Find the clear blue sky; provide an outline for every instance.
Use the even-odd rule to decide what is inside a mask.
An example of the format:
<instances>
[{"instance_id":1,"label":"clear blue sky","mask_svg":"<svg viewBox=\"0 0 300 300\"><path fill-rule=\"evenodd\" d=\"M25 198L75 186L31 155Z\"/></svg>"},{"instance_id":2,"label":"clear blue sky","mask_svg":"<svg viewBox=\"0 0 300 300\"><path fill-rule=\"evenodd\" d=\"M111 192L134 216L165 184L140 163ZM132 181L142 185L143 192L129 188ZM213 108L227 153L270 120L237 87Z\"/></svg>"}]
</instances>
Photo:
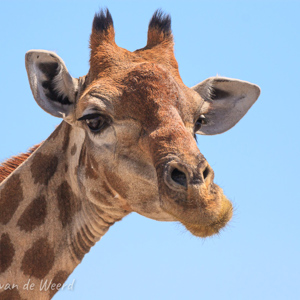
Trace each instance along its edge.
<instances>
[{"instance_id":1,"label":"clear blue sky","mask_svg":"<svg viewBox=\"0 0 300 300\"><path fill-rule=\"evenodd\" d=\"M267 300L299 299L300 289L300 195L299 188L300 146L299 141L300 101L299 91L300 73L300 1L292 1L144 1L10 1L1 1L0 18L0 47L1 116L0 120L1 134L0 160L8 158L47 138L61 120L47 114L38 107L31 94L24 65L24 54L31 49L44 49L56 51L64 60L71 74L75 77L87 74L89 55L88 42L94 13L101 7L108 7L113 17L118 45L132 51L146 44L147 25L154 11L159 7L171 14L173 31L175 39L175 52L183 80L189 87L215 74L249 81L258 84L262 89L261 97L244 118L231 130L221 135L209 137L202 136L198 138L200 149L216 172L215 180L235 204L235 215L228 228L218 236L206 239L197 239L183 229L179 224L158 222L133 214L113 226L98 244L94 247L67 281L75 280L74 291L59 292L54 299L158 300L171 299Z\"/></svg>"}]
</instances>

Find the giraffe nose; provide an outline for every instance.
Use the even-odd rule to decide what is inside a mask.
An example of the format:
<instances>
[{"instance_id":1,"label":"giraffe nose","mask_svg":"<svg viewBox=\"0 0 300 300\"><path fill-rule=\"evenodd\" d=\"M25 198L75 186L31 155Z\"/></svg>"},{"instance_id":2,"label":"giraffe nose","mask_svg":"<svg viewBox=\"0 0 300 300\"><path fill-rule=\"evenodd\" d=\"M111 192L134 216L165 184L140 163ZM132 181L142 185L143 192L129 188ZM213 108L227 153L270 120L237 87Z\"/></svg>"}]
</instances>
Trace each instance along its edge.
<instances>
[{"instance_id":1,"label":"giraffe nose","mask_svg":"<svg viewBox=\"0 0 300 300\"><path fill-rule=\"evenodd\" d=\"M172 162L167 163L165 170L165 183L173 190L180 190L184 189L186 190L192 185L200 185L204 183L209 179L213 180L213 171L206 161L199 166L195 169L184 164L177 162L172 161Z\"/></svg>"}]
</instances>

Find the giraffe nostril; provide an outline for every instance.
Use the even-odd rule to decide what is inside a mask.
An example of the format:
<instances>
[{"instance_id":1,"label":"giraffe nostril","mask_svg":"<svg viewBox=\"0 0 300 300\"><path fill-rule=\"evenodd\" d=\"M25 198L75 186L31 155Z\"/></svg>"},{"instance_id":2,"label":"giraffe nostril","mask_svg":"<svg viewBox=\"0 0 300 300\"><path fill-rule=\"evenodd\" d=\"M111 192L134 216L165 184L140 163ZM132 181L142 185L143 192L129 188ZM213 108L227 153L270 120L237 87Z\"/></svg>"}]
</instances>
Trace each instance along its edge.
<instances>
[{"instance_id":1,"label":"giraffe nostril","mask_svg":"<svg viewBox=\"0 0 300 300\"><path fill-rule=\"evenodd\" d=\"M204 180L207 178L210 172L210 168L208 166L204 169L203 174L203 176Z\"/></svg>"},{"instance_id":2,"label":"giraffe nostril","mask_svg":"<svg viewBox=\"0 0 300 300\"><path fill-rule=\"evenodd\" d=\"M184 173L176 168L172 170L171 177L173 181L182 186L187 187L187 179L185 173Z\"/></svg>"}]
</instances>

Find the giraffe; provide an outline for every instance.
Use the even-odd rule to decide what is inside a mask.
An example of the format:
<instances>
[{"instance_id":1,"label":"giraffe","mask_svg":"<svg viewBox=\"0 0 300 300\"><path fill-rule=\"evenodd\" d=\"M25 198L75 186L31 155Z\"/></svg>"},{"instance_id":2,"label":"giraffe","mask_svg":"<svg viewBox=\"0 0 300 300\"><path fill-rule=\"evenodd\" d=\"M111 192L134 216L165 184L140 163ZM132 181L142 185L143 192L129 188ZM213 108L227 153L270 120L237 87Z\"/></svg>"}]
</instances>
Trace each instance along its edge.
<instances>
[{"instance_id":1,"label":"giraffe","mask_svg":"<svg viewBox=\"0 0 300 300\"><path fill-rule=\"evenodd\" d=\"M218 233L232 218L232 204L214 182L214 172L198 148L195 138L195 134L210 135L218 134L230 129L243 117L260 95L259 86L244 81L222 77L209 78L190 89L182 82L174 55L170 16L156 10L149 24L147 46L132 53L116 45L112 16L108 10L101 10L94 17L90 39L90 68L87 75L79 78L72 78L63 61L56 53L43 50L31 50L26 53L25 62L31 90L38 105L49 114L63 119L61 123L47 139L24 154L9 159L0 166L0 299L51 299L90 249L108 230L113 224L132 212L160 221L179 221L196 237L206 237ZM47 280L55 287L40 291L40 286Z\"/></svg>"}]
</instances>

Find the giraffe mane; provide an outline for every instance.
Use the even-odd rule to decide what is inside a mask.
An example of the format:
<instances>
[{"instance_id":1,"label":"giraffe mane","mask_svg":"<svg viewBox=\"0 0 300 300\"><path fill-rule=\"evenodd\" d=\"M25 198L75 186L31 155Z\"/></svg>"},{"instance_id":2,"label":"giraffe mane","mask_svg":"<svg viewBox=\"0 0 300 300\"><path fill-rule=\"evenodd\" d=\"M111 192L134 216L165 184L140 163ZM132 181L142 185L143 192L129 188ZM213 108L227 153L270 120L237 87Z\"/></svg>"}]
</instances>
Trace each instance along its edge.
<instances>
[{"instance_id":1,"label":"giraffe mane","mask_svg":"<svg viewBox=\"0 0 300 300\"><path fill-rule=\"evenodd\" d=\"M13 156L0 164L0 184L6 178L19 166L25 161L40 147L41 143L36 145L35 145L29 149L26 153L22 153L16 156Z\"/></svg>"}]
</instances>

